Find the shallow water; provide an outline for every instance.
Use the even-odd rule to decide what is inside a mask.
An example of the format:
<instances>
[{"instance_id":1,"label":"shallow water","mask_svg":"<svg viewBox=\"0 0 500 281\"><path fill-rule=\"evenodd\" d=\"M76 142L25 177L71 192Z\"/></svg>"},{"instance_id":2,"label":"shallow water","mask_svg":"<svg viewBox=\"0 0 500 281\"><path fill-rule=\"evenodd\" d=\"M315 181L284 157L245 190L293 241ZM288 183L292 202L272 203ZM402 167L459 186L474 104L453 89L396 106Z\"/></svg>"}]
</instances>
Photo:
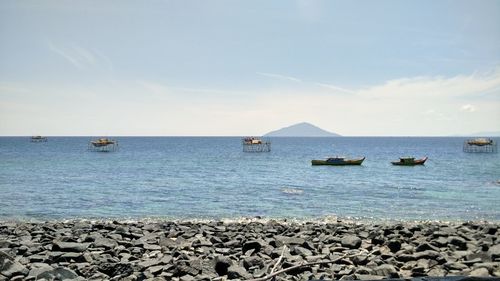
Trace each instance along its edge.
<instances>
[{"instance_id":1,"label":"shallow water","mask_svg":"<svg viewBox=\"0 0 500 281\"><path fill-rule=\"evenodd\" d=\"M187 137L118 137L120 151L109 153L87 152L88 137L51 137L47 143L31 143L26 137L1 137L0 145L0 219L29 219L166 217L171 218L220 218L253 216L311 218L330 216L407 220L483 220L500 221L500 159L499 154L475 154L462 152L463 138L348 137L336 138L273 138L271 153L243 153L238 137L205 138ZM310 165L310 160L336 155L366 156L363 166L335 167ZM429 156L425 166L405 167L392 166L389 162L406 155L418 157Z\"/></svg>"}]
</instances>

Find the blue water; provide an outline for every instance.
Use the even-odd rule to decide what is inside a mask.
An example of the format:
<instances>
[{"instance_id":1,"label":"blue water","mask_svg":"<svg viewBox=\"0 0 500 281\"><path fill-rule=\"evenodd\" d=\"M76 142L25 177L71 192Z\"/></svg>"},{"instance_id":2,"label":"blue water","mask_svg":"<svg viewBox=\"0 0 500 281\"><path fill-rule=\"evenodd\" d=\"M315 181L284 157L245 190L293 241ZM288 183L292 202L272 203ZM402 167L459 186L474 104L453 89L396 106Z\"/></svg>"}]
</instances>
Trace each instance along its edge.
<instances>
[{"instance_id":1,"label":"blue water","mask_svg":"<svg viewBox=\"0 0 500 281\"><path fill-rule=\"evenodd\" d=\"M14 137L1 137L0 142L0 219L125 218L159 217L164 218L226 218L259 216L283 218L315 218L330 216L407 220L500 220L500 154L478 153L462 153L463 138L350 137L336 138L272 138L272 153L242 153L240 138L232 137L193 138L189 137L118 137L120 151L107 153L87 151L88 137L51 137L47 143L31 143L28 138ZM363 166L332 167L328 166L310 166L310 160L337 155L366 156ZM429 156L425 166L405 167L392 166L389 162L408 155L418 157Z\"/></svg>"}]
</instances>

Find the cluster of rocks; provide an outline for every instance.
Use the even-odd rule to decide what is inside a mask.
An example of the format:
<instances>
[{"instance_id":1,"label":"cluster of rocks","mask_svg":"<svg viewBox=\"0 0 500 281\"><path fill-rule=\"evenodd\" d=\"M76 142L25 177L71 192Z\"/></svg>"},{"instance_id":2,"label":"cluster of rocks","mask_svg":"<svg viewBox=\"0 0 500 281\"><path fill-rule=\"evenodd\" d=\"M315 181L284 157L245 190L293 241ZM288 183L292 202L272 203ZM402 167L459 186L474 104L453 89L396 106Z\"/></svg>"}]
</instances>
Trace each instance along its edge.
<instances>
[{"instance_id":1,"label":"cluster of rocks","mask_svg":"<svg viewBox=\"0 0 500 281\"><path fill-rule=\"evenodd\" d=\"M166 222L75 221L34 223L26 222L0 222L0 280L230 280L248 280L266 277L272 270L279 271L298 265L304 265L277 275L275 280L307 280L316 279L337 280L399 278L422 276L445 276L460 275L500 277L500 235L499 224L479 222L455 223L441 223L437 222L374 224L335 221L330 223L247 220L238 222L213 221L209 222Z\"/></svg>"}]
</instances>

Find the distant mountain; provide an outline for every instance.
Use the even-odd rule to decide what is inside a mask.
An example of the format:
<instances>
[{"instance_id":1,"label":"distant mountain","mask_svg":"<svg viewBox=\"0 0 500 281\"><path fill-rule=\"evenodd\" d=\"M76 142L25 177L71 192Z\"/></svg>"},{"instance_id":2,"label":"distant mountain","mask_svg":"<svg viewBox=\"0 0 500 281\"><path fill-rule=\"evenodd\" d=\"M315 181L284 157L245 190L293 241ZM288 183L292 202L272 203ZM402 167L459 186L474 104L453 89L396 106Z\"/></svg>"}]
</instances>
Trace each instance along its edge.
<instances>
[{"instance_id":1,"label":"distant mountain","mask_svg":"<svg viewBox=\"0 0 500 281\"><path fill-rule=\"evenodd\" d=\"M309 123L303 122L304 123L299 123L288 127L282 128L278 130L272 131L264 135L267 137L339 137L340 135L322 129Z\"/></svg>"}]
</instances>

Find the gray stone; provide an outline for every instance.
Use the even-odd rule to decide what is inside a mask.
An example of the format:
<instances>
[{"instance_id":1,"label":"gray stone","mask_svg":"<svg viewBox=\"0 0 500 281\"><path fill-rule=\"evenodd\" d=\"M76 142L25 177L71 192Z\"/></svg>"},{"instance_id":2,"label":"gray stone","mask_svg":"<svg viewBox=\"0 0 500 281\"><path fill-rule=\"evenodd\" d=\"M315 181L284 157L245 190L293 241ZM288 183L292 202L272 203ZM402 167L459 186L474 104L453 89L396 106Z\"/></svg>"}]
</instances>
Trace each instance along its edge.
<instances>
[{"instance_id":1,"label":"gray stone","mask_svg":"<svg viewBox=\"0 0 500 281\"><path fill-rule=\"evenodd\" d=\"M365 274L357 274L356 272L355 277L354 281L355 280L379 280L384 278L384 276L373 275Z\"/></svg>"},{"instance_id":2,"label":"gray stone","mask_svg":"<svg viewBox=\"0 0 500 281\"><path fill-rule=\"evenodd\" d=\"M103 273L104 273L109 276L116 276L120 275L123 276L127 276L133 273L133 269L131 265L127 263L103 263L99 265L98 270Z\"/></svg>"},{"instance_id":3,"label":"gray stone","mask_svg":"<svg viewBox=\"0 0 500 281\"><path fill-rule=\"evenodd\" d=\"M299 255L303 256L304 257L311 256L314 254L311 251L303 247L299 246L295 246L294 248L294 252Z\"/></svg>"},{"instance_id":4,"label":"gray stone","mask_svg":"<svg viewBox=\"0 0 500 281\"><path fill-rule=\"evenodd\" d=\"M219 276L227 275L228 271L228 268L233 264L232 260L228 257L222 256L217 256L215 259L214 269Z\"/></svg>"},{"instance_id":5,"label":"gray stone","mask_svg":"<svg viewBox=\"0 0 500 281\"><path fill-rule=\"evenodd\" d=\"M395 253L396 252L400 250L401 248L401 242L397 240L392 240L388 242L387 245L390 250Z\"/></svg>"},{"instance_id":6,"label":"gray stone","mask_svg":"<svg viewBox=\"0 0 500 281\"><path fill-rule=\"evenodd\" d=\"M484 262L482 263L477 263L472 266L474 270L475 269L480 268L485 268L490 272L492 272L499 268L500 266L498 263L494 262Z\"/></svg>"},{"instance_id":7,"label":"gray stone","mask_svg":"<svg viewBox=\"0 0 500 281\"><path fill-rule=\"evenodd\" d=\"M431 269L427 272L428 277L429 276L442 277L446 275L447 273L446 271L439 267L435 267Z\"/></svg>"},{"instance_id":8,"label":"gray stone","mask_svg":"<svg viewBox=\"0 0 500 281\"><path fill-rule=\"evenodd\" d=\"M157 275L161 273L163 270L164 266L162 265L156 265L158 266L153 266L148 268L147 270L153 274L153 275Z\"/></svg>"},{"instance_id":9,"label":"gray stone","mask_svg":"<svg viewBox=\"0 0 500 281\"><path fill-rule=\"evenodd\" d=\"M425 251L416 253L414 256L416 260L421 259L436 259L441 256L439 252L431 250L427 250Z\"/></svg>"},{"instance_id":10,"label":"gray stone","mask_svg":"<svg viewBox=\"0 0 500 281\"><path fill-rule=\"evenodd\" d=\"M431 242L439 247L443 247L447 246L448 242L448 239L445 237L441 236Z\"/></svg>"},{"instance_id":11,"label":"gray stone","mask_svg":"<svg viewBox=\"0 0 500 281\"><path fill-rule=\"evenodd\" d=\"M491 262L491 255L490 255L486 252L479 252L477 253L473 253L469 255L468 254L465 258L466 261L473 261L478 259L482 262Z\"/></svg>"},{"instance_id":12,"label":"gray stone","mask_svg":"<svg viewBox=\"0 0 500 281\"><path fill-rule=\"evenodd\" d=\"M278 235L276 236L275 237L276 247L278 248L283 246L284 245L300 245L304 244L305 240L305 239L297 237L291 237Z\"/></svg>"},{"instance_id":13,"label":"gray stone","mask_svg":"<svg viewBox=\"0 0 500 281\"><path fill-rule=\"evenodd\" d=\"M489 248L488 252L491 256L492 260L499 259L500 257L500 243Z\"/></svg>"},{"instance_id":14,"label":"gray stone","mask_svg":"<svg viewBox=\"0 0 500 281\"><path fill-rule=\"evenodd\" d=\"M144 244L143 248L147 250L153 251L156 250L161 250L161 246L152 244Z\"/></svg>"},{"instance_id":15,"label":"gray stone","mask_svg":"<svg viewBox=\"0 0 500 281\"><path fill-rule=\"evenodd\" d=\"M196 280L194 276L188 275L183 275L185 276L181 276L179 280L182 281L194 281ZM164 279L160 279L157 281L164 281Z\"/></svg>"},{"instance_id":16,"label":"gray stone","mask_svg":"<svg viewBox=\"0 0 500 281\"><path fill-rule=\"evenodd\" d=\"M56 241L53 244L52 251L71 252L83 252L87 249L90 244L91 243L88 243L66 242Z\"/></svg>"},{"instance_id":17,"label":"gray stone","mask_svg":"<svg viewBox=\"0 0 500 281\"><path fill-rule=\"evenodd\" d=\"M242 252L245 253L248 251L253 249L255 253L259 252L261 248L262 248L265 246L265 242L261 240L251 240L245 242L242 247Z\"/></svg>"},{"instance_id":18,"label":"gray stone","mask_svg":"<svg viewBox=\"0 0 500 281\"><path fill-rule=\"evenodd\" d=\"M436 247L428 243L423 243L419 245L418 245L415 250L418 252L422 252L428 250L439 251L439 248Z\"/></svg>"},{"instance_id":19,"label":"gray stone","mask_svg":"<svg viewBox=\"0 0 500 281\"><path fill-rule=\"evenodd\" d=\"M36 263L34 264L33 264L31 269L29 272L28 276L33 276L38 279L39 278L38 276L43 273L49 271L53 270L54 268L48 264L40 263ZM37 266L34 266L35 265Z\"/></svg>"},{"instance_id":20,"label":"gray stone","mask_svg":"<svg viewBox=\"0 0 500 281\"><path fill-rule=\"evenodd\" d=\"M458 262L448 262L443 265L444 268L448 270L457 270L461 271L469 268L468 267L468 266Z\"/></svg>"},{"instance_id":21,"label":"gray stone","mask_svg":"<svg viewBox=\"0 0 500 281\"><path fill-rule=\"evenodd\" d=\"M456 236L452 236L448 237L448 244L450 244L454 245L458 247L458 249L465 250L467 249L467 242L463 238Z\"/></svg>"},{"instance_id":22,"label":"gray stone","mask_svg":"<svg viewBox=\"0 0 500 281\"><path fill-rule=\"evenodd\" d=\"M347 235L342 238L341 243L342 246L345 247L353 249L358 248L361 246L362 241L359 237L352 235Z\"/></svg>"},{"instance_id":23,"label":"gray stone","mask_svg":"<svg viewBox=\"0 0 500 281\"><path fill-rule=\"evenodd\" d=\"M359 254L361 255L357 255L352 258L352 262L356 265L365 265L368 261L368 256L364 254Z\"/></svg>"},{"instance_id":24,"label":"gray stone","mask_svg":"<svg viewBox=\"0 0 500 281\"><path fill-rule=\"evenodd\" d=\"M195 239L192 244L193 247L212 247L213 245L213 243L208 240L199 238L200 239Z\"/></svg>"},{"instance_id":25,"label":"gray stone","mask_svg":"<svg viewBox=\"0 0 500 281\"><path fill-rule=\"evenodd\" d=\"M398 254L395 256L396 260L403 262L406 262L415 260L416 258L415 256L410 254L406 254L402 253L403 254Z\"/></svg>"},{"instance_id":26,"label":"gray stone","mask_svg":"<svg viewBox=\"0 0 500 281\"><path fill-rule=\"evenodd\" d=\"M397 271L393 265L387 264L383 264L373 269L373 274L386 277L397 278L399 277L397 273Z\"/></svg>"},{"instance_id":27,"label":"gray stone","mask_svg":"<svg viewBox=\"0 0 500 281\"><path fill-rule=\"evenodd\" d=\"M245 257L243 260L243 266L247 269L253 267L257 267L261 268L264 264L264 263L263 259L257 256L252 256L248 257Z\"/></svg>"},{"instance_id":28,"label":"gray stone","mask_svg":"<svg viewBox=\"0 0 500 281\"><path fill-rule=\"evenodd\" d=\"M14 260L14 258L10 255L4 252L5 251L0 251L0 273L6 277L10 277L14 275L27 275L29 271L25 266Z\"/></svg>"},{"instance_id":29,"label":"gray stone","mask_svg":"<svg viewBox=\"0 0 500 281\"><path fill-rule=\"evenodd\" d=\"M73 253L75 252L67 252L58 257L57 260L59 262L63 261L72 262L86 262L86 260L81 252Z\"/></svg>"},{"instance_id":30,"label":"gray stone","mask_svg":"<svg viewBox=\"0 0 500 281\"><path fill-rule=\"evenodd\" d=\"M490 275L488 269L484 268L485 267L481 267L473 270L469 273L470 276L485 277L491 276Z\"/></svg>"},{"instance_id":31,"label":"gray stone","mask_svg":"<svg viewBox=\"0 0 500 281\"><path fill-rule=\"evenodd\" d=\"M37 279L43 279L54 280L52 279L61 280L69 280L77 278L78 276L73 270L63 267L58 267L49 271L45 271L36 276Z\"/></svg>"},{"instance_id":32,"label":"gray stone","mask_svg":"<svg viewBox=\"0 0 500 281\"><path fill-rule=\"evenodd\" d=\"M245 269L245 268L235 265L233 265L228 268L227 273L228 279L248 279L252 278L252 275L248 273Z\"/></svg>"},{"instance_id":33,"label":"gray stone","mask_svg":"<svg viewBox=\"0 0 500 281\"><path fill-rule=\"evenodd\" d=\"M161 263L161 261L157 259L151 259L143 261L142 261L137 264L141 267L142 267L146 268L157 265Z\"/></svg>"},{"instance_id":34,"label":"gray stone","mask_svg":"<svg viewBox=\"0 0 500 281\"><path fill-rule=\"evenodd\" d=\"M9 260L5 260L1 265L0 263L0 273L6 277L10 277L14 275L25 275L29 272L27 268L18 262Z\"/></svg>"},{"instance_id":35,"label":"gray stone","mask_svg":"<svg viewBox=\"0 0 500 281\"><path fill-rule=\"evenodd\" d=\"M372 275L373 271L372 269L364 266L360 266L355 269L355 273L360 275Z\"/></svg>"},{"instance_id":36,"label":"gray stone","mask_svg":"<svg viewBox=\"0 0 500 281\"><path fill-rule=\"evenodd\" d=\"M93 247L97 248L101 248L112 249L119 245L118 244L116 241L108 238L98 237L98 239L97 237L93 243L92 242Z\"/></svg>"}]
</instances>

